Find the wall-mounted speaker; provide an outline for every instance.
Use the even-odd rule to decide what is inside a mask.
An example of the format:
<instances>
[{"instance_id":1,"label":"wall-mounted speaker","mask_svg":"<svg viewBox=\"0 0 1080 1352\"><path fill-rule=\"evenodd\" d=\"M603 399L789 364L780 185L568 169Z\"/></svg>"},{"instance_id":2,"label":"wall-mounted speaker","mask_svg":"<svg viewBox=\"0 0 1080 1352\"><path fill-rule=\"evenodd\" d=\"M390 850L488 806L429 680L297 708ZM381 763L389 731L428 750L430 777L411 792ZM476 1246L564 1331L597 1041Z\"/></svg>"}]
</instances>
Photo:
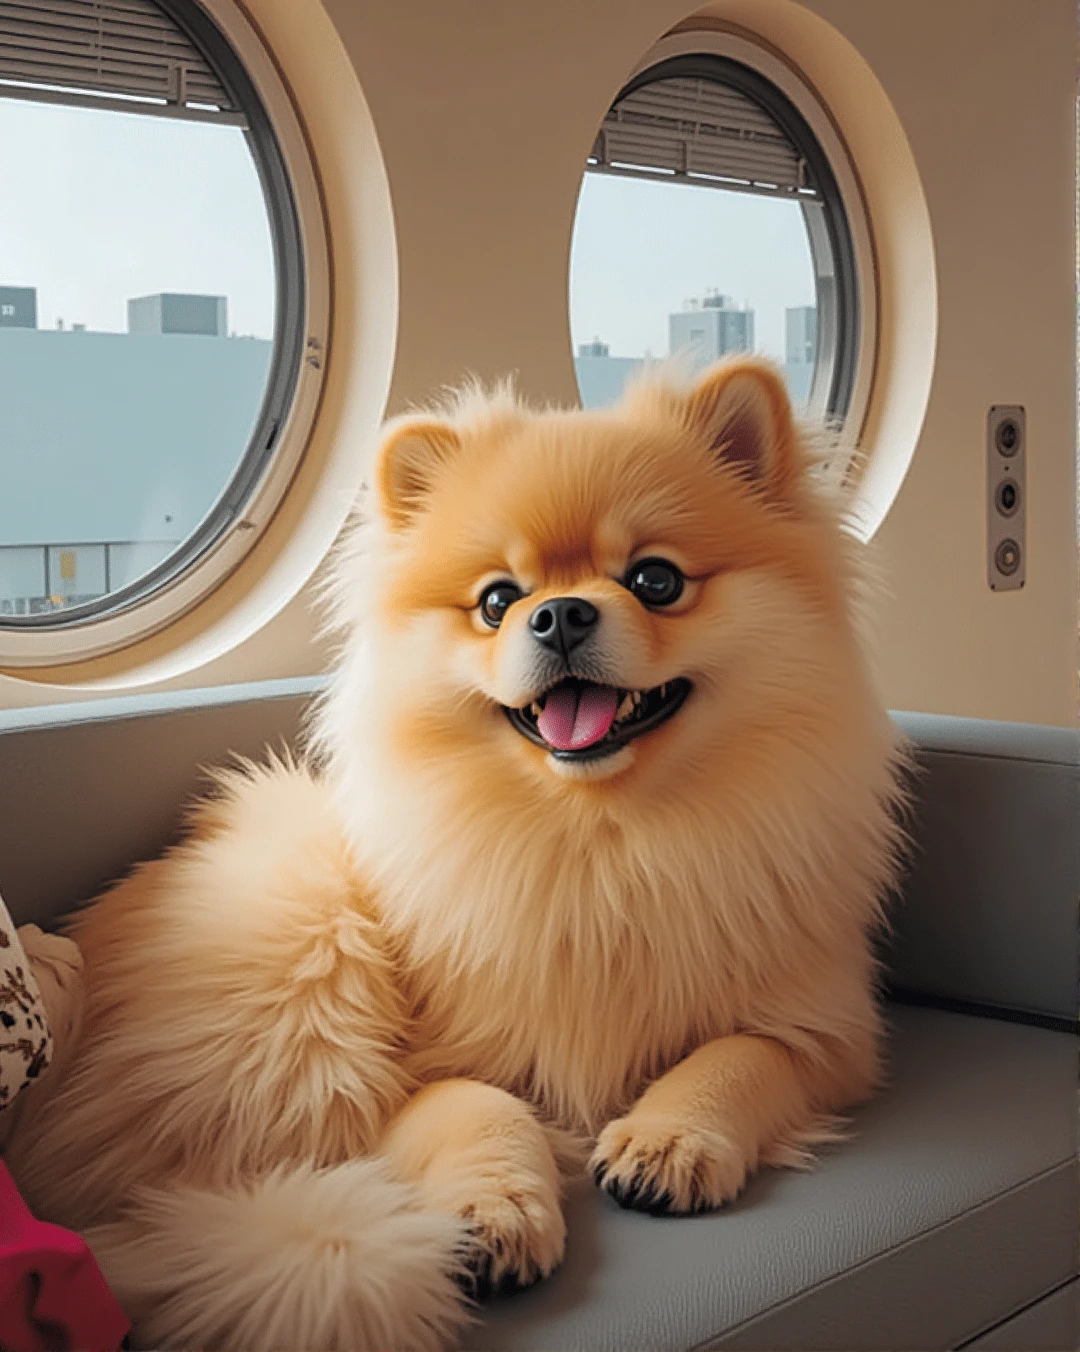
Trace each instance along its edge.
<instances>
[{"instance_id":1,"label":"wall-mounted speaker","mask_svg":"<svg viewBox=\"0 0 1080 1352\"><path fill-rule=\"evenodd\" d=\"M1026 415L1023 406L995 405L990 408L987 420L987 562L989 587L996 591L1012 590L1024 587L1026 572Z\"/></svg>"}]
</instances>

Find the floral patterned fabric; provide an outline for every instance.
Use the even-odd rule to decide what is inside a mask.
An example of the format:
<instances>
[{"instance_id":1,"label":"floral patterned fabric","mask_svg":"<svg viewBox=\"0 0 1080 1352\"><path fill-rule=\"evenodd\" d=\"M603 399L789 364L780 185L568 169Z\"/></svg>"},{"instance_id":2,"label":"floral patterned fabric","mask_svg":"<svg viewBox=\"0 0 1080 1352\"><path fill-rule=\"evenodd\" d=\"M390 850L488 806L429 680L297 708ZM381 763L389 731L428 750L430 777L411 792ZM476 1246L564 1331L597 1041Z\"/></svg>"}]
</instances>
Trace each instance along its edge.
<instances>
[{"instance_id":1,"label":"floral patterned fabric","mask_svg":"<svg viewBox=\"0 0 1080 1352\"><path fill-rule=\"evenodd\" d=\"M52 1058L52 1039L39 987L17 932L6 909L0 900L0 1111L7 1106L48 1067Z\"/></svg>"}]
</instances>

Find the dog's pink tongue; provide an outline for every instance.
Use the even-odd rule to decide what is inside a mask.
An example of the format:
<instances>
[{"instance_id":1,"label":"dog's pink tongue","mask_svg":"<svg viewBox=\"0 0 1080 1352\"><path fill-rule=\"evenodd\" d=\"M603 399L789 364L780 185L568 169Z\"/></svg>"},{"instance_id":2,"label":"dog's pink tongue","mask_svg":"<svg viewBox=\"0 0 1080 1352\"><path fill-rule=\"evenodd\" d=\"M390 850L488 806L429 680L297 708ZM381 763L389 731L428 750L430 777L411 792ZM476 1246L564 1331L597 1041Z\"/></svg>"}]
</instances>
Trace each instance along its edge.
<instances>
[{"instance_id":1,"label":"dog's pink tongue","mask_svg":"<svg viewBox=\"0 0 1080 1352\"><path fill-rule=\"evenodd\" d=\"M588 684L580 687L568 685L558 687L550 692L537 721L540 734L556 750L579 750L595 744L606 735L614 720L618 703L618 690L612 687Z\"/></svg>"}]
</instances>

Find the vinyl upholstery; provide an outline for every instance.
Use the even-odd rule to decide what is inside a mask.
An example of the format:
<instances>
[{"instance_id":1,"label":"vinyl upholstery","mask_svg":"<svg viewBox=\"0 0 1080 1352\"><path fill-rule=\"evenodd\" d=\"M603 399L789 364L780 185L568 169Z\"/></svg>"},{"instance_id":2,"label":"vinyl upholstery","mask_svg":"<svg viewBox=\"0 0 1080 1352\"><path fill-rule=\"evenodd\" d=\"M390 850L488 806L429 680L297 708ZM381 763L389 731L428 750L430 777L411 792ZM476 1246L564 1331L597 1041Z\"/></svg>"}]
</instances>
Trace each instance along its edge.
<instances>
[{"instance_id":1,"label":"vinyl upholstery","mask_svg":"<svg viewBox=\"0 0 1080 1352\"><path fill-rule=\"evenodd\" d=\"M888 956L893 982L906 989L981 1002L1013 1010L1076 1020L1078 980L1076 904L1080 890L1080 731L898 713L895 719L916 745L919 764L911 826L915 846L901 905L894 910L895 934Z\"/></svg>"}]
</instances>

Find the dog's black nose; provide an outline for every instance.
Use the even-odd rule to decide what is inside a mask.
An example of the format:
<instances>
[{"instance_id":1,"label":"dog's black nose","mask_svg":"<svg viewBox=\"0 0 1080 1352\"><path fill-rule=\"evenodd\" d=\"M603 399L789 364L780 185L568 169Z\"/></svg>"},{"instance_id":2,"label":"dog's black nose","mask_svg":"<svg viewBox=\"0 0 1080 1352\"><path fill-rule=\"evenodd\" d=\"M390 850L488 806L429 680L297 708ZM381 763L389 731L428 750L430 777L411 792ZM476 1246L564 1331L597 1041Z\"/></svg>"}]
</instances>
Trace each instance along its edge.
<instances>
[{"instance_id":1,"label":"dog's black nose","mask_svg":"<svg viewBox=\"0 0 1080 1352\"><path fill-rule=\"evenodd\" d=\"M567 657L571 650L591 634L599 622L600 614L596 607L584 599L575 597L561 597L544 602L533 611L529 620L529 627L539 643Z\"/></svg>"}]
</instances>

